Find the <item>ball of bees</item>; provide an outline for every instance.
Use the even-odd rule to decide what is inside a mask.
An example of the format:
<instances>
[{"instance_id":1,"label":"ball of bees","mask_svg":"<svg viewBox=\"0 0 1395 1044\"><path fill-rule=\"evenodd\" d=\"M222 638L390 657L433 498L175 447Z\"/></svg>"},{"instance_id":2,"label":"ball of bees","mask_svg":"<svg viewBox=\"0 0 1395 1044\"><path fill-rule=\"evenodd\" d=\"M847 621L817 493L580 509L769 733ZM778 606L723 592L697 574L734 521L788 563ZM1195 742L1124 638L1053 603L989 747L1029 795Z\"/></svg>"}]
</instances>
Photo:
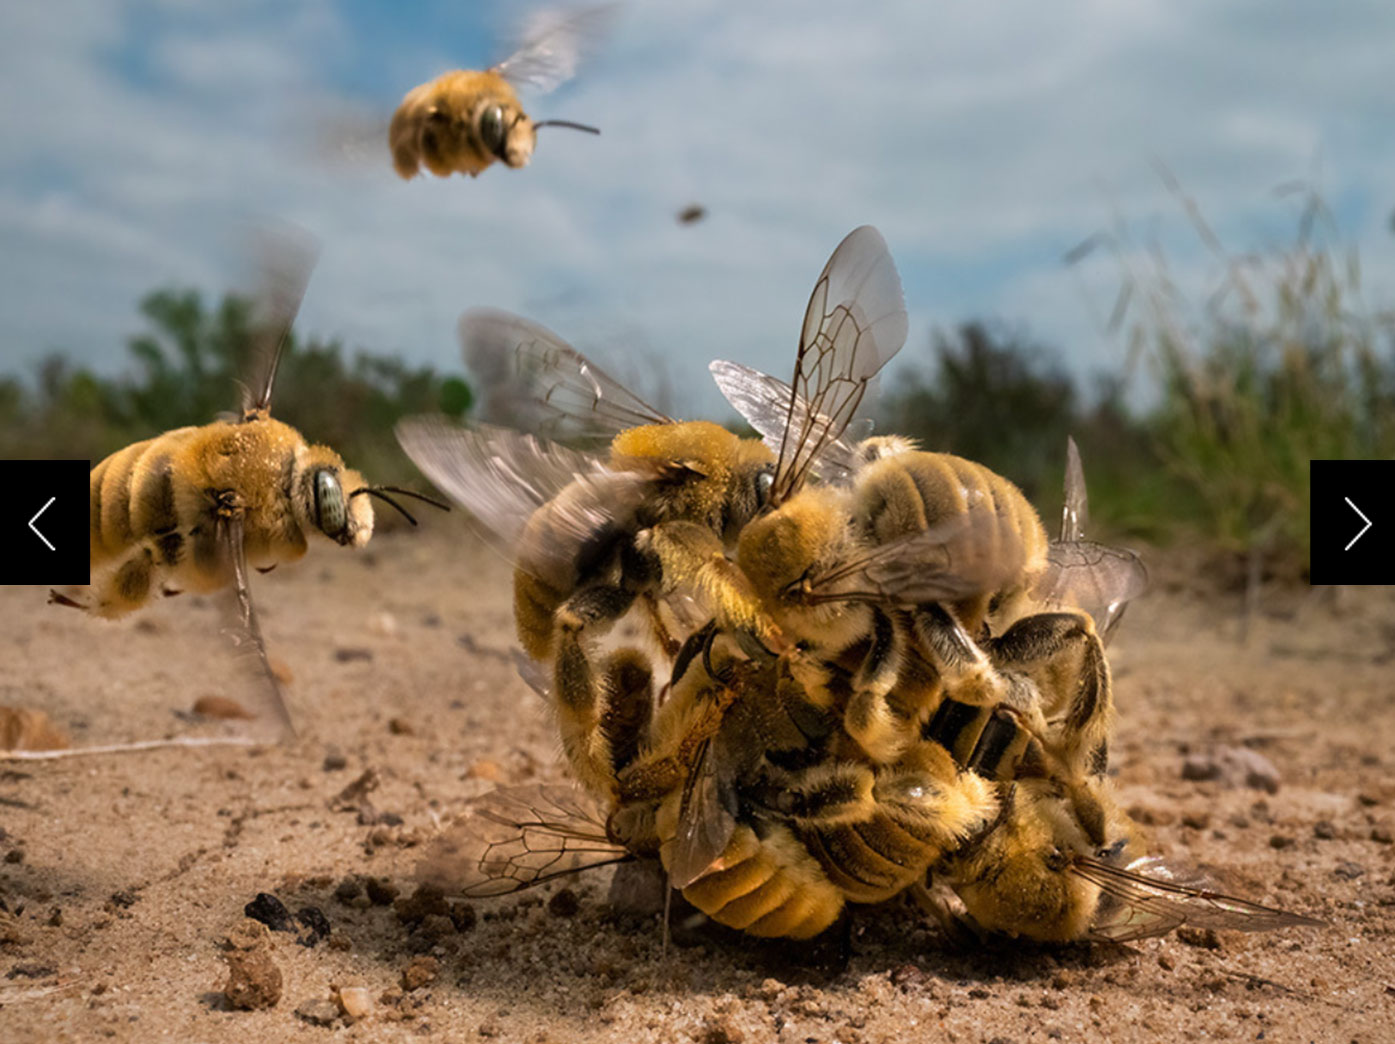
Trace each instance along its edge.
<instances>
[{"instance_id":1,"label":"ball of bees","mask_svg":"<svg viewBox=\"0 0 1395 1044\"><path fill-rule=\"evenodd\" d=\"M607 5L569 12L541 12L533 20L518 51L487 70L452 70L408 92L393 115L388 135L394 169L404 180L416 176L422 168L441 178L458 172L474 177L497 161L515 169L528 165L535 147L537 129L556 125L599 135L595 127L562 120L533 121L524 111L514 88L528 86L544 93L573 77L584 47L608 22L614 8Z\"/></svg>"},{"instance_id":2,"label":"ball of bees","mask_svg":"<svg viewBox=\"0 0 1395 1044\"><path fill-rule=\"evenodd\" d=\"M496 368L505 400L537 402L585 435L604 417L612 451L602 459L491 428L445 435L417 424L401 430L403 444L440 486L514 539L516 613L534 684L556 703L564 750L585 792L506 791L483 801L438 843L421 867L424 878L477 895L510 891L600 862L658 857L672 886L717 922L753 935L807 938L831 926L849 903L877 903L908 892L947 926L1051 941L1155 935L1180 923L1255 929L1309 923L1308 919L1218 894L1160 863L1134 860L1135 828L1117 808L1104 775L1113 710L1104 640L1147 578L1135 555L1084 540L1086 500L1078 453L1069 445L1065 518L1056 542L1013 484L970 460L922 451L898 436L872 438L854 419L869 382L905 339L899 283L879 235L861 228L834 251L809 300L791 384L733 364L713 364L726 394L766 440L754 497L693 499L687 481L730 475L690 423L665 430L644 404L547 333L496 321L515 342L511 365ZM660 657L594 640L642 595ZM681 525L708 557L644 559L657 529ZM491 338L467 333L467 355L509 360L508 352L470 350ZM682 429L695 432L688 456L672 459ZM649 468L682 466L665 490ZM621 494L641 460L648 483ZM662 430L661 453L635 452ZM728 505L705 516L692 503Z\"/></svg>"}]
</instances>

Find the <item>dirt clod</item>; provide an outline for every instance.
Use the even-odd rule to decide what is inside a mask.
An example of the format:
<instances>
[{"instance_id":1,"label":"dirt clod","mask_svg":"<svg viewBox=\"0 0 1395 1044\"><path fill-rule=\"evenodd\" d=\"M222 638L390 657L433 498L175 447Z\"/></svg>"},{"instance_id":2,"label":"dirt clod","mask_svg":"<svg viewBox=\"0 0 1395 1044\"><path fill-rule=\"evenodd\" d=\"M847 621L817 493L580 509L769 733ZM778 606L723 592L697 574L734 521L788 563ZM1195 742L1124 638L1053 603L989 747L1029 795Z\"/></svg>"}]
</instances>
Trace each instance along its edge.
<instances>
[{"instance_id":1,"label":"dirt clod","mask_svg":"<svg viewBox=\"0 0 1395 1044\"><path fill-rule=\"evenodd\" d=\"M398 899L393 905L398 919L401 923L410 925L418 923L428 916L435 915L450 917L450 907L445 899L443 890L435 885L422 884L408 897Z\"/></svg>"},{"instance_id":2,"label":"dirt clod","mask_svg":"<svg viewBox=\"0 0 1395 1044\"><path fill-rule=\"evenodd\" d=\"M439 973L439 961L434 957L423 955L414 958L403 972L401 978L401 986L408 992L416 990L435 982Z\"/></svg>"},{"instance_id":3,"label":"dirt clod","mask_svg":"<svg viewBox=\"0 0 1395 1044\"><path fill-rule=\"evenodd\" d=\"M388 905L398 898L400 892L397 886L387 879L374 877L368 879L365 885L366 892L368 897L374 905Z\"/></svg>"},{"instance_id":4,"label":"dirt clod","mask_svg":"<svg viewBox=\"0 0 1395 1044\"><path fill-rule=\"evenodd\" d=\"M195 714L205 717L222 720L251 720L255 717L241 704L230 698L209 695L200 697L193 705L192 709Z\"/></svg>"},{"instance_id":5,"label":"dirt clod","mask_svg":"<svg viewBox=\"0 0 1395 1044\"><path fill-rule=\"evenodd\" d=\"M574 917L580 909L580 903L576 894L570 889L564 888L553 895L547 904L548 911L552 916L567 918Z\"/></svg>"},{"instance_id":6,"label":"dirt clod","mask_svg":"<svg viewBox=\"0 0 1395 1044\"><path fill-rule=\"evenodd\" d=\"M1203 929L1184 925L1177 930L1177 937L1180 942L1192 947L1218 951L1222 949L1222 942L1214 929Z\"/></svg>"},{"instance_id":7,"label":"dirt clod","mask_svg":"<svg viewBox=\"0 0 1395 1044\"><path fill-rule=\"evenodd\" d=\"M283 980L281 971L270 955L268 946L259 945L249 949L232 949L225 956L230 975L222 993L233 1008L243 1010L256 1010L274 1007L282 996Z\"/></svg>"},{"instance_id":8,"label":"dirt clod","mask_svg":"<svg viewBox=\"0 0 1395 1044\"><path fill-rule=\"evenodd\" d=\"M296 940L303 946L312 947L331 934L331 926L329 920L320 908L313 906L306 906L296 912L296 921L304 928Z\"/></svg>"},{"instance_id":9,"label":"dirt clod","mask_svg":"<svg viewBox=\"0 0 1395 1044\"><path fill-rule=\"evenodd\" d=\"M261 892L243 908L246 916L265 925L273 931L289 932L294 930L290 912L277 897L269 893Z\"/></svg>"},{"instance_id":10,"label":"dirt clod","mask_svg":"<svg viewBox=\"0 0 1395 1044\"><path fill-rule=\"evenodd\" d=\"M1316 838L1324 840L1330 840L1337 838L1337 831L1335 826L1330 820L1318 820L1313 827L1313 833Z\"/></svg>"}]
</instances>

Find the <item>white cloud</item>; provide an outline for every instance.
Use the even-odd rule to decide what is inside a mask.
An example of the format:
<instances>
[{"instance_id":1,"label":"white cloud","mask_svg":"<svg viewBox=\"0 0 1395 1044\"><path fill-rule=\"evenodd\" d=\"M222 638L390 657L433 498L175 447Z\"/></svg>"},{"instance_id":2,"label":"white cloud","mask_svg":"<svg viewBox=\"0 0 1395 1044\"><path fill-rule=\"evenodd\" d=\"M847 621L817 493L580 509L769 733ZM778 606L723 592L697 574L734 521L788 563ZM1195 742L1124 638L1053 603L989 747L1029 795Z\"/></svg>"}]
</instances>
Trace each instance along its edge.
<instances>
[{"instance_id":1,"label":"white cloud","mask_svg":"<svg viewBox=\"0 0 1395 1044\"><path fill-rule=\"evenodd\" d=\"M528 171L490 170L476 180L398 182L371 141L369 166L345 169L314 158L310 112L337 112L347 64L363 74L350 90L361 99L365 83L393 83L379 100L384 120L403 89L462 55L476 60L499 49L465 33L459 12L403 8L390 36L327 2L286 7L260 2L203 11L92 0L82 5L9 5L0 56L0 133L11 146L0 160L0 361L13 364L57 345L107 368L118 365L140 293L171 280L218 290L236 281L241 223L262 214L301 222L325 241L303 314L305 329L455 367L454 319L467 305L490 304L530 314L624 370L616 342L662 348L681 386L705 386L705 360L730 355L781 374L788 368L805 297L828 252L857 223L879 224L904 272L916 352L930 327L988 313L1026 322L1075 366L1118 361L1081 300L1078 275L1058 263L1065 250L1111 221L1111 208L1173 236L1185 223L1148 162L1162 156L1237 248L1278 209L1265 190L1322 162L1324 189L1384 205L1393 158L1384 81L1395 14L1378 5L1301 23L1270 5L1188 3L924 4L914 0L876 6L794 2L760 5L635 3L623 11L615 35L574 83L548 98L526 99L533 114L598 123L602 138L548 129ZM1379 213L1352 230L1367 247L1388 243ZM673 212L693 200L710 208L705 223L680 228ZM1203 251L1187 244L1176 262L1204 267Z\"/></svg>"}]
</instances>

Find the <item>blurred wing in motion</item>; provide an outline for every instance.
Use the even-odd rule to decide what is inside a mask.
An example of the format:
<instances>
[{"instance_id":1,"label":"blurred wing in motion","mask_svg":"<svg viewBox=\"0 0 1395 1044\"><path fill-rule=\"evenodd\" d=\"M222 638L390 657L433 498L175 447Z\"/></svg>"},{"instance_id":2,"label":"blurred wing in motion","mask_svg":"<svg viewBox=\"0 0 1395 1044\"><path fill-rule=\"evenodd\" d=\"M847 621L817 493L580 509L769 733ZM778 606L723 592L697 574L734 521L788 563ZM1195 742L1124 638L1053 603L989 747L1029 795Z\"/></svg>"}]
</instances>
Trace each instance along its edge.
<instances>
[{"instance_id":1,"label":"blurred wing in motion","mask_svg":"<svg viewBox=\"0 0 1395 1044\"><path fill-rule=\"evenodd\" d=\"M741 364L717 359L708 365L714 380L728 401L759 434L773 453L780 453L792 404L795 416L808 416L811 412L808 404L784 381ZM857 443L871 435L872 422L868 417L849 422L839 437L829 440L812 464L812 472L824 483L848 485L860 462Z\"/></svg>"},{"instance_id":2,"label":"blurred wing in motion","mask_svg":"<svg viewBox=\"0 0 1395 1044\"><path fill-rule=\"evenodd\" d=\"M422 417L401 420L394 431L405 453L434 484L471 515L484 539L511 561L550 573L574 571L578 550L626 526L644 494L649 478L636 472L612 472L598 457L506 428L481 425L474 429L459 428L440 418ZM548 506L545 531L530 535L529 522L544 504Z\"/></svg>"},{"instance_id":3,"label":"blurred wing in motion","mask_svg":"<svg viewBox=\"0 0 1395 1044\"><path fill-rule=\"evenodd\" d=\"M271 227L257 232L255 249L257 254L261 285L257 294L252 330L252 356L248 374L251 379L244 389L242 420L249 420L268 414L280 359L301 304L318 256L318 244L308 232L290 225Z\"/></svg>"},{"instance_id":4,"label":"blurred wing in motion","mask_svg":"<svg viewBox=\"0 0 1395 1044\"><path fill-rule=\"evenodd\" d=\"M556 335L540 325L506 312L476 307L460 317L459 334L466 363L489 394L478 415L483 420L531 430L549 438L607 444L620 431L639 425L673 422L639 398Z\"/></svg>"},{"instance_id":5,"label":"blurred wing in motion","mask_svg":"<svg viewBox=\"0 0 1395 1044\"><path fill-rule=\"evenodd\" d=\"M1122 942L1162 935L1183 924L1201 928L1264 931L1292 927L1323 927L1322 921L1230 896L1206 887L1212 880L1194 868L1178 866L1156 857L1137 860L1124 869L1087 857L1077 857L1070 870L1099 887L1102 893L1099 909L1089 934L1094 938Z\"/></svg>"},{"instance_id":6,"label":"blurred wing in motion","mask_svg":"<svg viewBox=\"0 0 1395 1044\"><path fill-rule=\"evenodd\" d=\"M517 87L526 87L545 94L573 77L583 58L594 49L613 21L618 4L604 4L568 10L554 9L538 11L527 20L516 52L491 69Z\"/></svg>"},{"instance_id":7,"label":"blurred wing in motion","mask_svg":"<svg viewBox=\"0 0 1395 1044\"><path fill-rule=\"evenodd\" d=\"M1142 594L1148 587L1148 573L1138 555L1132 551L1087 541L1054 542L1047 548L1047 567L1033 590L1033 597L1048 605L1074 607L1085 611L1093 618L1102 641L1107 642L1131 600Z\"/></svg>"},{"instance_id":8,"label":"blurred wing in motion","mask_svg":"<svg viewBox=\"0 0 1395 1044\"><path fill-rule=\"evenodd\" d=\"M244 547L244 525L241 515L233 515L219 520L218 542L231 567L234 597L233 622L223 631L233 643L253 696L249 709L258 722L274 724L277 739L293 737L295 730L278 681L269 662L250 591L248 569Z\"/></svg>"},{"instance_id":9,"label":"blurred wing in motion","mask_svg":"<svg viewBox=\"0 0 1395 1044\"><path fill-rule=\"evenodd\" d=\"M1060 538L1061 542L1073 542L1082 540L1088 527L1088 498L1079 451L1073 437L1068 437L1061 533Z\"/></svg>"},{"instance_id":10,"label":"blurred wing in motion","mask_svg":"<svg viewBox=\"0 0 1395 1044\"><path fill-rule=\"evenodd\" d=\"M871 380L903 345L907 332L907 319L899 276L881 234L868 225L852 231L835 250L816 283L802 325L791 394L782 431L771 502L780 504L799 488L824 450L842 435L859 408Z\"/></svg>"},{"instance_id":11,"label":"blurred wing in motion","mask_svg":"<svg viewBox=\"0 0 1395 1044\"><path fill-rule=\"evenodd\" d=\"M576 787L552 785L528 785L498 789L477 799L466 812L429 845L416 870L418 881L439 886L448 893L477 897L505 895L580 871L631 859L626 849L608 840L602 815L588 794Z\"/></svg>"}]
</instances>

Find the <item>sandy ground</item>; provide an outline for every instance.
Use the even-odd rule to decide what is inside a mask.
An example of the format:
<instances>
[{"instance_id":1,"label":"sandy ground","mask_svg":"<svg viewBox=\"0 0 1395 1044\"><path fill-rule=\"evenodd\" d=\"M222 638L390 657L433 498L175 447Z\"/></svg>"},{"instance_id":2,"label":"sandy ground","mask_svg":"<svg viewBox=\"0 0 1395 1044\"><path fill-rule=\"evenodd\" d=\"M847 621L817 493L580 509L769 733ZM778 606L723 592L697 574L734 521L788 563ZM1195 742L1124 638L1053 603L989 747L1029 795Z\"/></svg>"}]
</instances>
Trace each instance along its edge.
<instances>
[{"instance_id":1,"label":"sandy ground","mask_svg":"<svg viewBox=\"0 0 1395 1044\"><path fill-rule=\"evenodd\" d=\"M1237 639L1239 598L1175 555L1154 562L1155 590L1132 609L1113 648L1120 719L1115 762L1124 804L1149 825L1155 850L1223 868L1248 897L1323 917L1329 926L1261 935L1193 933L1134 944L956 949L901 901L858 913L846 966L834 944L762 944L713 926L681 929L662 958L658 919L613 912L606 869L420 922L386 904L394 884L407 896L412 866L436 819L495 784L562 779L547 712L511 669L506 570L447 519L422 532L383 534L364 554L318 546L306 561L255 580L272 657L285 666L300 738L278 748L181 750L0 766L0 1040L373 1041L403 1040L804 1042L1244 1039L1278 1041L1395 1040L1395 779L1395 593L1349 588L1336 597L1272 591L1244 646ZM0 588L0 702L45 708L79 745L211 731L180 716L226 675L227 651L212 635L216 609L185 596L113 625L45 604L43 589ZM323 911L332 933L313 947L279 932L257 945L282 974L282 998L269 1010L233 1011L222 997L229 970L223 942L259 891ZM1278 790L1183 777L1186 758L1212 759L1227 747L1259 753L1279 770ZM353 985L366 988L373 1011L352 1024L311 1003ZM368 768L382 781L367 799L379 817L333 806L335 796ZM388 886L352 894L371 875Z\"/></svg>"}]
</instances>

